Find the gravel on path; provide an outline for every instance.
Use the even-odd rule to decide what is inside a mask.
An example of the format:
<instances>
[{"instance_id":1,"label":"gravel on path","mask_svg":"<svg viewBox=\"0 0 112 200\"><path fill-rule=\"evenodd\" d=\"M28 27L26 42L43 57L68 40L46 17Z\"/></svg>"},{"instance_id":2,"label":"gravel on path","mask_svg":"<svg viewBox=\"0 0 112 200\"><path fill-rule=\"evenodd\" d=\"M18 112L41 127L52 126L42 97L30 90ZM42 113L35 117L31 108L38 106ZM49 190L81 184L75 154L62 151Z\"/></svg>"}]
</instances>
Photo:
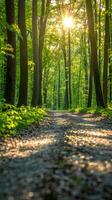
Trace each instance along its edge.
<instances>
[{"instance_id":1,"label":"gravel on path","mask_svg":"<svg viewBox=\"0 0 112 200\"><path fill-rule=\"evenodd\" d=\"M28 129L23 131L18 137L9 138L0 140L0 200L112 200L112 121L103 118L96 115L88 114L73 114L66 112L50 112L47 118L42 123L38 129L32 125Z\"/></svg>"}]
</instances>

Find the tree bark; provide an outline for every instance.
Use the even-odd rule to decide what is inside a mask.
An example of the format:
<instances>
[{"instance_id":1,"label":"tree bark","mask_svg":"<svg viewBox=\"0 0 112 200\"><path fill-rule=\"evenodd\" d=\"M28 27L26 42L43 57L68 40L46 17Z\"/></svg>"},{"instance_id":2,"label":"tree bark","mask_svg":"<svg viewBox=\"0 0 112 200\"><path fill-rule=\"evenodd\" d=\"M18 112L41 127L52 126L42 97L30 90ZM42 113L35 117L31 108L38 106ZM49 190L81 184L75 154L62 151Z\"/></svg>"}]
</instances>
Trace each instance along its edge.
<instances>
[{"instance_id":1,"label":"tree bark","mask_svg":"<svg viewBox=\"0 0 112 200\"><path fill-rule=\"evenodd\" d=\"M90 54L90 69L89 82L89 89L88 98L88 102L87 106L88 108L91 107L92 103L92 97L93 83L93 68L92 57Z\"/></svg>"},{"instance_id":2,"label":"tree bark","mask_svg":"<svg viewBox=\"0 0 112 200\"><path fill-rule=\"evenodd\" d=\"M68 34L68 49L69 47L68 54L68 63L69 77L69 108L71 108L72 104L72 100L71 87L71 38L70 29L69 27Z\"/></svg>"},{"instance_id":3,"label":"tree bark","mask_svg":"<svg viewBox=\"0 0 112 200\"><path fill-rule=\"evenodd\" d=\"M38 97L37 98L37 102L38 106L41 106L42 104L42 54L43 50L44 40L45 33L47 20L49 11L49 8L51 0L47 0L47 2L44 1L46 0L42 0L41 7L41 13L40 22L39 37L39 55L38 60L39 58L38 71L38 75L37 80L38 78L37 87L37 93Z\"/></svg>"},{"instance_id":4,"label":"tree bark","mask_svg":"<svg viewBox=\"0 0 112 200\"><path fill-rule=\"evenodd\" d=\"M8 28L7 29L7 42L13 49L13 55L14 57L10 56L12 55L7 55L6 58L6 78L5 89L4 96L6 103L13 104L14 104L15 100L15 91L16 75L16 33L12 30L10 30L11 26L12 25L15 23L15 19L14 6L14 1L12 0L5 0L6 14L6 19L7 23L10 27Z\"/></svg>"},{"instance_id":5,"label":"tree bark","mask_svg":"<svg viewBox=\"0 0 112 200\"><path fill-rule=\"evenodd\" d=\"M65 104L64 102L65 106L65 109L68 109L69 107L69 95L68 90L69 92L68 78L68 74L67 61L66 50L64 45L62 50L63 50L64 63L65 73L65 102L64 100Z\"/></svg>"},{"instance_id":6,"label":"tree bark","mask_svg":"<svg viewBox=\"0 0 112 200\"><path fill-rule=\"evenodd\" d=\"M18 24L21 31L21 35L22 35L20 39L20 80L19 95L18 106L25 105L26 107L27 103L27 97L28 93L27 95L28 89L28 69L27 52L27 38L26 31L25 14L25 0L19 0L18 5Z\"/></svg>"},{"instance_id":7,"label":"tree bark","mask_svg":"<svg viewBox=\"0 0 112 200\"><path fill-rule=\"evenodd\" d=\"M99 71L101 75L101 63L102 65L101 60L101 44L102 40L101 39L102 35L101 28L101 0L99 2L99 32L98 37L99 35L98 41L99 39L98 46L99 50L98 54L99 58Z\"/></svg>"},{"instance_id":8,"label":"tree bark","mask_svg":"<svg viewBox=\"0 0 112 200\"><path fill-rule=\"evenodd\" d=\"M109 99L111 103L112 99L112 60L110 57L109 62L109 79L110 83L109 92ZM112 54L112 28L110 28L110 51ZM112 27L112 14L110 17L110 27ZM112 5L112 0L110 0L110 9Z\"/></svg>"},{"instance_id":9,"label":"tree bark","mask_svg":"<svg viewBox=\"0 0 112 200\"><path fill-rule=\"evenodd\" d=\"M104 60L103 75L103 92L105 104L107 105L108 88L108 71L109 55L109 33L110 35L109 28L109 16L108 12L110 3L110 0L106 1L108 0L105 0L105 7L106 5L105 13L106 11L105 16L105 33L104 48Z\"/></svg>"},{"instance_id":10,"label":"tree bark","mask_svg":"<svg viewBox=\"0 0 112 200\"><path fill-rule=\"evenodd\" d=\"M32 43L33 49L33 55L34 69L34 73L33 88L32 102L32 106L37 106L38 104L38 95L37 91L38 87L37 82L38 84L38 67L39 63L38 60L39 56L38 41L38 29L37 31L38 25L38 15L37 0L33 0L32 3L32 41L33 45Z\"/></svg>"},{"instance_id":11,"label":"tree bark","mask_svg":"<svg viewBox=\"0 0 112 200\"><path fill-rule=\"evenodd\" d=\"M61 81L60 78L61 80L60 67L60 62L59 60L58 67L58 108L60 111L60 88L61 84L60 81Z\"/></svg>"}]
</instances>

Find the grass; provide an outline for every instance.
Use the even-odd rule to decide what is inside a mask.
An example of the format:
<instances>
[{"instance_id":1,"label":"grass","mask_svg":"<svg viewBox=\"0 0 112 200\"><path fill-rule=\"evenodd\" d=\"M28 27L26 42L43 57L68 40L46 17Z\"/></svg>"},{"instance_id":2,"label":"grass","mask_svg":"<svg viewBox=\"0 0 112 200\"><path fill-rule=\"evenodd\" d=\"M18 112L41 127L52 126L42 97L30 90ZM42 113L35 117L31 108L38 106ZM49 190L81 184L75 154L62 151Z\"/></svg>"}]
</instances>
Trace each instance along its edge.
<instances>
[{"instance_id":1,"label":"grass","mask_svg":"<svg viewBox=\"0 0 112 200\"><path fill-rule=\"evenodd\" d=\"M25 107L23 106L19 108L18 107L7 104L3 105L5 106L1 106L0 111L0 137L5 137L11 135L15 135L22 129L26 129L29 125L34 124L38 126L40 122L46 114L46 113L45 109L40 108L28 107L30 106Z\"/></svg>"}]
</instances>

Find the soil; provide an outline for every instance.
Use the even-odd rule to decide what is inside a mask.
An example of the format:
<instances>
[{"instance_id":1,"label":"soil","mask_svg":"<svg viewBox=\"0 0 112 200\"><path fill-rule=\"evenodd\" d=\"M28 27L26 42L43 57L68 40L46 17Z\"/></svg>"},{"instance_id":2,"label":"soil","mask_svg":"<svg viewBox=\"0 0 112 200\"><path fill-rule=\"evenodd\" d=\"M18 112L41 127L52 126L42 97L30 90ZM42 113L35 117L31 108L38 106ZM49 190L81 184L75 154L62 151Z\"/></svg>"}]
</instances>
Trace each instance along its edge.
<instances>
[{"instance_id":1,"label":"soil","mask_svg":"<svg viewBox=\"0 0 112 200\"><path fill-rule=\"evenodd\" d=\"M112 200L112 121L92 114L80 114L64 112L53 112L55 111L49 113L45 120L41 124L38 128L32 124L27 130L22 131L15 137L3 139L0 140L0 200Z\"/></svg>"}]
</instances>

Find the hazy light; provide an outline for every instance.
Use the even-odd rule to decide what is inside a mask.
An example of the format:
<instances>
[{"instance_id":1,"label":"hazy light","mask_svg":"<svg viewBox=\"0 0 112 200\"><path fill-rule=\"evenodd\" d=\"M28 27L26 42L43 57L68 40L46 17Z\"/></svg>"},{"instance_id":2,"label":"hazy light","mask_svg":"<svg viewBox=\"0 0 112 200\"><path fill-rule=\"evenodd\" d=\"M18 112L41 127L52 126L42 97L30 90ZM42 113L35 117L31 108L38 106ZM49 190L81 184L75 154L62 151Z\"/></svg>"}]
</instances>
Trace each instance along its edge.
<instances>
[{"instance_id":1,"label":"hazy light","mask_svg":"<svg viewBox=\"0 0 112 200\"><path fill-rule=\"evenodd\" d=\"M63 18L63 23L66 28L71 28L73 24L73 18L70 16L65 16L67 17Z\"/></svg>"}]
</instances>

